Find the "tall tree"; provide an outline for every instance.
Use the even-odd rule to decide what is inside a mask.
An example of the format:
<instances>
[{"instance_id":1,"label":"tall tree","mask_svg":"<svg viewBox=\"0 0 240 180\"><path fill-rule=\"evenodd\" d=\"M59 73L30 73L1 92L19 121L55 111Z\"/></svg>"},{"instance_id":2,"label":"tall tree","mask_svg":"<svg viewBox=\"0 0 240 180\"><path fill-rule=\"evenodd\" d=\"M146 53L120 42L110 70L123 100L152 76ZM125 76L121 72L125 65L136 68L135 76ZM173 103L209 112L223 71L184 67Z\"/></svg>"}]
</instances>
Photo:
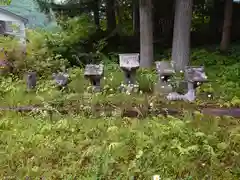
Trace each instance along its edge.
<instances>
[{"instance_id":1,"label":"tall tree","mask_svg":"<svg viewBox=\"0 0 240 180\"><path fill-rule=\"evenodd\" d=\"M79 1L72 0L68 0L60 2L59 1L49 0L34 0L37 4L40 10L41 11L45 13L47 15L49 15L50 11L52 11L56 17L62 16L69 17L74 17L79 16L83 13L85 13L92 17L92 12L93 14L93 18L97 28L100 28L100 8L101 0L77 0Z\"/></svg>"},{"instance_id":2,"label":"tall tree","mask_svg":"<svg viewBox=\"0 0 240 180\"><path fill-rule=\"evenodd\" d=\"M152 8L152 0L140 0L139 9L140 7L140 66L145 68L149 68L152 66L153 60L153 27Z\"/></svg>"},{"instance_id":3,"label":"tall tree","mask_svg":"<svg viewBox=\"0 0 240 180\"><path fill-rule=\"evenodd\" d=\"M190 38L191 24L192 16L193 0L176 0L175 4L175 8L174 29L173 35L172 52L172 60L175 70L178 71L184 70L185 66L188 65L190 58Z\"/></svg>"},{"instance_id":4,"label":"tall tree","mask_svg":"<svg viewBox=\"0 0 240 180\"><path fill-rule=\"evenodd\" d=\"M118 0L117 0L115 6L116 17L117 21L118 33L121 34L122 27L123 25L123 20L122 22L123 18L122 16L125 14L121 13L124 11L122 11L121 2Z\"/></svg>"},{"instance_id":5,"label":"tall tree","mask_svg":"<svg viewBox=\"0 0 240 180\"><path fill-rule=\"evenodd\" d=\"M107 0L105 1L106 3L106 11L107 27L107 31L112 32L115 28L116 30L116 21L115 6L115 0Z\"/></svg>"},{"instance_id":6,"label":"tall tree","mask_svg":"<svg viewBox=\"0 0 240 180\"><path fill-rule=\"evenodd\" d=\"M233 4L233 0L225 0L225 6L224 17L224 21L222 35L222 39L220 45L220 50L223 51L227 51L229 47L231 39L231 32L232 20Z\"/></svg>"},{"instance_id":7,"label":"tall tree","mask_svg":"<svg viewBox=\"0 0 240 180\"><path fill-rule=\"evenodd\" d=\"M132 15L133 25L133 29L134 35L138 36L139 34L139 25L140 27L139 23L140 19L139 21L139 1L137 0L133 0L132 3Z\"/></svg>"},{"instance_id":8,"label":"tall tree","mask_svg":"<svg viewBox=\"0 0 240 180\"><path fill-rule=\"evenodd\" d=\"M99 30L100 28L100 11L99 13L100 9L100 6L99 8L100 4L100 0L96 0L93 2L93 6L94 18L95 25L96 25Z\"/></svg>"}]
</instances>

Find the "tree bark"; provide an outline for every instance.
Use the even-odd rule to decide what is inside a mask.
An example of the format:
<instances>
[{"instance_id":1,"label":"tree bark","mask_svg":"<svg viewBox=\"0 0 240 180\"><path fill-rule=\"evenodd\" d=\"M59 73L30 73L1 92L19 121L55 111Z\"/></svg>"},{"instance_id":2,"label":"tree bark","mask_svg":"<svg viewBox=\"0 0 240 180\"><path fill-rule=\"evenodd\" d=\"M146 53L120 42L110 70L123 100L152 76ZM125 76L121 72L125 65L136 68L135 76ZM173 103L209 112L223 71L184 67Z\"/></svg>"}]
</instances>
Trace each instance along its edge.
<instances>
[{"instance_id":1,"label":"tree bark","mask_svg":"<svg viewBox=\"0 0 240 180\"><path fill-rule=\"evenodd\" d=\"M107 30L108 32L112 32L115 28L116 30L116 22L115 7L115 0L106 0L106 9L107 25Z\"/></svg>"},{"instance_id":2,"label":"tree bark","mask_svg":"<svg viewBox=\"0 0 240 180\"><path fill-rule=\"evenodd\" d=\"M231 0L225 0L225 4L224 21L222 35L222 39L220 45L220 50L223 51L223 52L228 50L231 40L231 33L232 19L233 5L233 1Z\"/></svg>"},{"instance_id":3,"label":"tree bark","mask_svg":"<svg viewBox=\"0 0 240 180\"><path fill-rule=\"evenodd\" d=\"M152 8L152 0L140 0L139 9L140 7L140 66L144 68L151 68L153 63L153 27Z\"/></svg>"},{"instance_id":4,"label":"tree bark","mask_svg":"<svg viewBox=\"0 0 240 180\"><path fill-rule=\"evenodd\" d=\"M122 10L121 5L119 1L116 1L115 9L116 11L117 23L118 33L121 34L122 30L123 22L122 20L123 16L122 18L123 13L122 15Z\"/></svg>"},{"instance_id":5,"label":"tree bark","mask_svg":"<svg viewBox=\"0 0 240 180\"><path fill-rule=\"evenodd\" d=\"M133 10L132 14L133 13L132 15L133 19L132 17L133 23L133 31L135 36L139 36L139 26L140 28L139 21L140 23L139 14L139 1L137 0L133 0L132 5L132 12Z\"/></svg>"},{"instance_id":6,"label":"tree bark","mask_svg":"<svg viewBox=\"0 0 240 180\"><path fill-rule=\"evenodd\" d=\"M193 0L177 0L175 3L175 7L174 28L173 33L172 54L172 62L174 67L176 71L183 71L185 67L189 64L190 56L190 40L191 26L192 14Z\"/></svg>"},{"instance_id":7,"label":"tree bark","mask_svg":"<svg viewBox=\"0 0 240 180\"><path fill-rule=\"evenodd\" d=\"M94 19L95 25L96 25L99 30L100 28L100 20L99 7L100 3L99 5L99 0L95 0L94 3L93 11L94 13Z\"/></svg>"},{"instance_id":8,"label":"tree bark","mask_svg":"<svg viewBox=\"0 0 240 180\"><path fill-rule=\"evenodd\" d=\"M208 31L210 32L207 37L208 37L210 41L214 43L214 42L219 41L219 37L220 33L219 28L219 14L222 14L218 10L222 8L219 8L221 4L218 0L213 0L213 4L210 10L210 18L209 27Z\"/></svg>"}]
</instances>

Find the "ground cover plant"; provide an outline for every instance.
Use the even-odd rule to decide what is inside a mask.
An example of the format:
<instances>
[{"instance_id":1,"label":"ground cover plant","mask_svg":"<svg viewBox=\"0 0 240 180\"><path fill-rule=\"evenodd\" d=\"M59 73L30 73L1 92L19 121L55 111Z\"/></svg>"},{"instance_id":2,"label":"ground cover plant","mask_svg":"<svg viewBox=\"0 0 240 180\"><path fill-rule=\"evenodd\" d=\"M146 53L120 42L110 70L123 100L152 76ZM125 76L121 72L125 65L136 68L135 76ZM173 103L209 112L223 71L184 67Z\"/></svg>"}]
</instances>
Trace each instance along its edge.
<instances>
[{"instance_id":1,"label":"ground cover plant","mask_svg":"<svg viewBox=\"0 0 240 180\"><path fill-rule=\"evenodd\" d=\"M41 177L47 179L94 179L128 179L133 176L137 179L150 179L155 174L159 174L162 179L197 179L236 180L240 178L240 158L239 119L230 117L213 117L200 114L198 109L205 106L224 107L239 107L240 102L239 97L239 61L238 50L240 46L235 45L228 55L224 55L217 51L203 48L193 49L191 61L192 65L204 65L210 82L204 85L198 89L198 98L195 103L175 102L168 102L154 92L154 84L157 78L154 70L139 70L137 75L140 91L132 94L120 93L117 89L123 81L123 74L118 66L115 54L110 60L100 53L96 54L105 64L104 78L102 80L102 92L92 94L88 82L84 77L83 67L70 67L69 72L71 80L68 91L61 92L56 88L51 74L64 66L69 66L69 62L63 57L65 52L70 50L72 39L62 38L65 32L53 34L61 46L51 48L53 39L47 32L29 32L30 41L25 59L16 58L16 51L11 54L13 48L10 42L6 47L6 39L1 41L8 50L11 58L18 68L12 75L1 77L0 86L0 107L39 106L52 110L52 114L45 110L29 112L0 111L0 179L24 179L28 177L36 179ZM24 77L27 70L35 70L38 74L37 90L27 93ZM178 109L181 113L167 115L161 111L167 108ZM169 59L167 51L164 56ZM207 97L211 93L211 98Z\"/></svg>"},{"instance_id":2,"label":"ground cover plant","mask_svg":"<svg viewBox=\"0 0 240 180\"><path fill-rule=\"evenodd\" d=\"M51 78L39 79L36 92L26 93L25 81L11 77L1 79L1 106L43 105L55 109L51 120L48 113L44 111L27 113L20 113L8 111L1 111L1 123L0 127L1 133L1 147L0 170L1 178L23 179L28 176L34 178L44 177L46 179L87 179L127 179L133 175L138 179L150 179L154 174L158 174L164 179L239 179L239 144L239 119L228 117L219 118L204 116L198 112L188 113L191 105L186 103L174 104L168 104L152 94L145 92L151 89L156 77L153 72L139 71L138 80L141 92L131 95L120 93L116 90L123 79L123 75L116 65L110 65L105 74L102 93L93 94L86 92L89 85L83 76L83 70L79 68L70 69L71 82L69 86L70 92L61 92L56 89ZM216 73L213 68L209 67L207 73L212 80L219 75L219 81L212 81L212 87L203 87L200 91L212 91L221 98L217 98L218 105L229 106L238 106L239 101L235 96L238 91L238 82L234 80L229 71L223 73L226 68L230 69L239 68L235 65L219 67L223 71ZM136 118L122 117L123 110L134 108L144 114L150 105L154 110L164 106L185 107L184 115L180 117L157 115L147 115ZM197 50L193 54L205 54L204 59L212 54ZM198 99L195 105L208 102L204 100ZM65 111L61 110L61 106Z\"/></svg>"}]
</instances>

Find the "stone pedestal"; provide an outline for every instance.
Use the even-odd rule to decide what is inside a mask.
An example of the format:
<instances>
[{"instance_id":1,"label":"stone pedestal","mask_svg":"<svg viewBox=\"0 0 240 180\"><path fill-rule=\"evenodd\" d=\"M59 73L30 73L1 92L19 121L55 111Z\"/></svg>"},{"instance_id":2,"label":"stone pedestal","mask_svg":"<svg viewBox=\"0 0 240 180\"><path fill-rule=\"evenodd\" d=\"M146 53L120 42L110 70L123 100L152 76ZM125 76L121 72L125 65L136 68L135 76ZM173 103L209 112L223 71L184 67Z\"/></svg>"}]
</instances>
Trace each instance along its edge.
<instances>
[{"instance_id":1,"label":"stone pedestal","mask_svg":"<svg viewBox=\"0 0 240 180\"><path fill-rule=\"evenodd\" d=\"M29 91L35 89L37 80L36 73L37 72L29 72L26 74L26 78L27 90Z\"/></svg>"},{"instance_id":2,"label":"stone pedestal","mask_svg":"<svg viewBox=\"0 0 240 180\"><path fill-rule=\"evenodd\" d=\"M137 69L129 69L131 70L127 69L122 68L122 69L124 73L124 78L125 84L136 84L136 73Z\"/></svg>"}]
</instances>

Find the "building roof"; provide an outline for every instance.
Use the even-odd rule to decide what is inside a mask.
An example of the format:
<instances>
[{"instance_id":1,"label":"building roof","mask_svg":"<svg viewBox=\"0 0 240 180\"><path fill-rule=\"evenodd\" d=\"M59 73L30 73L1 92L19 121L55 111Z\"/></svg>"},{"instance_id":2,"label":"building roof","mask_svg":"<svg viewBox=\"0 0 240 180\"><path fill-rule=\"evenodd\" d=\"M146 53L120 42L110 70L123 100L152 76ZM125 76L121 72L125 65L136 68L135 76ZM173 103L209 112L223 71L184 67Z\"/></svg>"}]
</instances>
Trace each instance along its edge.
<instances>
[{"instance_id":1,"label":"building roof","mask_svg":"<svg viewBox=\"0 0 240 180\"><path fill-rule=\"evenodd\" d=\"M14 17L21 19L26 25L28 23L28 19L14 13L8 10L3 7L0 6L0 12L1 12L12 15L12 16L16 16Z\"/></svg>"}]
</instances>

